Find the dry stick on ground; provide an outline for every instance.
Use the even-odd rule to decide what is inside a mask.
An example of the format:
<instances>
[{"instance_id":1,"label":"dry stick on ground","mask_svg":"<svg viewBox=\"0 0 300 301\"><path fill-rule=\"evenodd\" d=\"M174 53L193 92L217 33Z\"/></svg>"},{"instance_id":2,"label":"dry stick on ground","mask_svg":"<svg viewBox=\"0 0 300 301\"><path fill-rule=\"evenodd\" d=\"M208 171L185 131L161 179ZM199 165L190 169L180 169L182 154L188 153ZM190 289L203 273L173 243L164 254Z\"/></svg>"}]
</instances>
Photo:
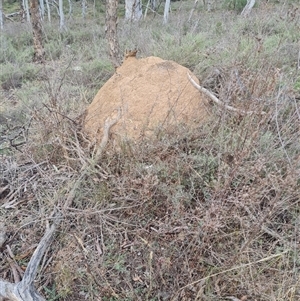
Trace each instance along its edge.
<instances>
[{"instance_id":1,"label":"dry stick on ground","mask_svg":"<svg viewBox=\"0 0 300 301\"><path fill-rule=\"evenodd\" d=\"M220 100L208 90L201 86L196 83L189 73L187 73L188 77L189 80L196 89L203 93L210 98L213 102L222 107L230 111L240 113L238 114L246 115L259 114L263 115L267 113L263 111L262 112L248 111L243 110L235 108L226 104Z\"/></svg>"},{"instance_id":2,"label":"dry stick on ground","mask_svg":"<svg viewBox=\"0 0 300 301\"><path fill-rule=\"evenodd\" d=\"M24 274L22 281L15 284L5 281L0 280L0 301L8 300L15 301L46 301L36 290L34 286L34 280L41 260L46 250L50 244L54 234L61 220L58 215L54 217L55 221L50 228L48 228L33 254ZM64 206L65 209L70 206L75 196L75 193L81 181L88 171L90 166L99 160L108 142L110 129L114 125L115 125L120 118L120 109L116 118L114 119L107 118L104 125L103 133L103 137L95 156L94 157L94 162L88 162L82 166L80 176L73 185L72 190L68 193L67 200Z\"/></svg>"}]
</instances>

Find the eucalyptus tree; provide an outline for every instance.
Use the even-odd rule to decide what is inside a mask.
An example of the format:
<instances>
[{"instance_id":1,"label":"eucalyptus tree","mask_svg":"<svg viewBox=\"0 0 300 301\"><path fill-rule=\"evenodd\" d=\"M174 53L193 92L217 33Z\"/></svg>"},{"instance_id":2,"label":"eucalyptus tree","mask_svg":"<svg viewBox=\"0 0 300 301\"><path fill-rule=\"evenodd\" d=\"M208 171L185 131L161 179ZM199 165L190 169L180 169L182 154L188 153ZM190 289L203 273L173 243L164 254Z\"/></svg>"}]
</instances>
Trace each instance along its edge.
<instances>
[{"instance_id":1,"label":"eucalyptus tree","mask_svg":"<svg viewBox=\"0 0 300 301\"><path fill-rule=\"evenodd\" d=\"M4 28L3 13L3 4L2 0L0 0L0 29L3 30Z\"/></svg>"},{"instance_id":2,"label":"eucalyptus tree","mask_svg":"<svg viewBox=\"0 0 300 301\"><path fill-rule=\"evenodd\" d=\"M49 3L49 0L45 0L46 6L47 8L48 22L51 23L51 11Z\"/></svg>"},{"instance_id":3,"label":"eucalyptus tree","mask_svg":"<svg viewBox=\"0 0 300 301\"><path fill-rule=\"evenodd\" d=\"M154 11L156 11L157 10L158 2L157 0L150 0L151 9Z\"/></svg>"},{"instance_id":4,"label":"eucalyptus tree","mask_svg":"<svg viewBox=\"0 0 300 301\"><path fill-rule=\"evenodd\" d=\"M22 7L26 16L27 23L28 22L30 22L30 16L29 7L28 0L22 0Z\"/></svg>"},{"instance_id":5,"label":"eucalyptus tree","mask_svg":"<svg viewBox=\"0 0 300 301\"><path fill-rule=\"evenodd\" d=\"M86 0L82 0L81 2L82 8L82 18L85 19L86 13L86 6L87 8Z\"/></svg>"},{"instance_id":6,"label":"eucalyptus tree","mask_svg":"<svg viewBox=\"0 0 300 301\"><path fill-rule=\"evenodd\" d=\"M109 46L109 50L110 58L115 68L117 68L120 64L121 59L120 58L119 46L117 32L117 16L118 0L106 0L106 7L105 28L105 33Z\"/></svg>"},{"instance_id":7,"label":"eucalyptus tree","mask_svg":"<svg viewBox=\"0 0 300 301\"><path fill-rule=\"evenodd\" d=\"M60 20L59 25L60 31L62 31L66 28L65 23L64 13L63 8L63 0L59 0L59 16Z\"/></svg>"},{"instance_id":8,"label":"eucalyptus tree","mask_svg":"<svg viewBox=\"0 0 300 301\"><path fill-rule=\"evenodd\" d=\"M33 35L33 42L34 52L33 61L41 63L44 62L45 56L45 51L43 45L43 34L41 22L41 17L38 0L31 0L30 12L31 14L31 20Z\"/></svg>"},{"instance_id":9,"label":"eucalyptus tree","mask_svg":"<svg viewBox=\"0 0 300 301\"><path fill-rule=\"evenodd\" d=\"M139 21L142 17L142 4L141 0L125 0L125 19L131 21Z\"/></svg>"},{"instance_id":10,"label":"eucalyptus tree","mask_svg":"<svg viewBox=\"0 0 300 301\"><path fill-rule=\"evenodd\" d=\"M39 0L40 10L41 19L43 19L43 18L45 14L45 9L44 0Z\"/></svg>"},{"instance_id":11,"label":"eucalyptus tree","mask_svg":"<svg viewBox=\"0 0 300 301\"><path fill-rule=\"evenodd\" d=\"M71 17L72 15L73 9L72 2L73 1L69 0L68 1L69 6L68 17Z\"/></svg>"},{"instance_id":12,"label":"eucalyptus tree","mask_svg":"<svg viewBox=\"0 0 300 301\"><path fill-rule=\"evenodd\" d=\"M168 21L169 14L170 8L170 0L166 0L164 10L164 19L163 23L166 24Z\"/></svg>"}]
</instances>

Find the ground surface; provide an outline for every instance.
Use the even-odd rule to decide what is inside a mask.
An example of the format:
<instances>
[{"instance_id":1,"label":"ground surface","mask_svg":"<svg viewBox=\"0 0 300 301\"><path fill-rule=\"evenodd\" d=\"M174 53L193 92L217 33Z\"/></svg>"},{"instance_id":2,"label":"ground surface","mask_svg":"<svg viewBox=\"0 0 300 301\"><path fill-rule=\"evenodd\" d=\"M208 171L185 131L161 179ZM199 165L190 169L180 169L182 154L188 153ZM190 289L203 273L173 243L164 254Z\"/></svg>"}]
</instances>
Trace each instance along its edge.
<instances>
[{"instance_id":1,"label":"ground surface","mask_svg":"<svg viewBox=\"0 0 300 301\"><path fill-rule=\"evenodd\" d=\"M300 235L300 121L300 87L299 62L300 18L298 1L271 1L261 1L247 18L241 18L238 9L230 6L235 1L220 1L220 6L209 14L201 4L192 12L194 1L173 1L169 23L162 26L162 15L149 13L146 19L137 24L119 21L119 40L122 50L138 48L140 59L154 56L173 61L190 70L200 79L201 84L227 104L246 110L265 111L265 115L242 116L209 104L210 119L193 126L184 122L178 124L175 131L154 130L152 136L134 143L127 139L117 150L110 139L100 156L96 156L98 149L85 133L81 118L99 90L115 74L108 56L104 30L104 13L94 9L93 1L89 2L87 18L82 20L80 3L74 2L73 16L65 19L69 30L60 33L54 9L52 23L44 20L46 62L43 66L32 63L32 40L30 26L18 20L5 24L5 31L1 35L0 62L1 66L0 165L0 219L2 223L0 235L0 277L11 282L19 281L54 212L58 212L63 219L41 264L35 285L48 301L73 301L190 300L217 301L221 300L274 301L300 301L299 255ZM177 101L177 95L164 100ZM181 83L188 82L185 73ZM133 111L140 112L146 105ZM162 111L170 110L167 105Z\"/></svg>"}]
</instances>

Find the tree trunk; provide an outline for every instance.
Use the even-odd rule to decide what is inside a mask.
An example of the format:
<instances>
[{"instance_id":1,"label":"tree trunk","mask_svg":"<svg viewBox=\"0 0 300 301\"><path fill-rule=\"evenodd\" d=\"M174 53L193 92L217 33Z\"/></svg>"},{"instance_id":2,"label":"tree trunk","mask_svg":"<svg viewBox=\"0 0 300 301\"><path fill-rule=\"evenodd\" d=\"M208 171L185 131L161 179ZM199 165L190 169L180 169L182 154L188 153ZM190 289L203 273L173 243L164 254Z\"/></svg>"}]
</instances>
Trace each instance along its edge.
<instances>
[{"instance_id":1,"label":"tree trunk","mask_svg":"<svg viewBox=\"0 0 300 301\"><path fill-rule=\"evenodd\" d=\"M241 14L242 16L246 16L249 15L252 9L255 4L255 0L247 0L247 3L243 10Z\"/></svg>"},{"instance_id":2,"label":"tree trunk","mask_svg":"<svg viewBox=\"0 0 300 301\"><path fill-rule=\"evenodd\" d=\"M2 31L4 27L3 16L3 5L2 0L0 0L0 28Z\"/></svg>"},{"instance_id":3,"label":"tree trunk","mask_svg":"<svg viewBox=\"0 0 300 301\"><path fill-rule=\"evenodd\" d=\"M121 59L120 58L119 47L117 33L117 14L118 0L106 0L106 26L105 31L106 37L108 41L110 54L110 58L115 68L116 68L121 65L120 64Z\"/></svg>"},{"instance_id":4,"label":"tree trunk","mask_svg":"<svg viewBox=\"0 0 300 301\"><path fill-rule=\"evenodd\" d=\"M73 9L71 0L68 0L69 8L68 17L70 18L72 15Z\"/></svg>"},{"instance_id":5,"label":"tree trunk","mask_svg":"<svg viewBox=\"0 0 300 301\"><path fill-rule=\"evenodd\" d=\"M145 18L147 17L147 13L149 8L149 6L152 12L156 12L157 7L157 3L156 0L148 0L144 14L144 18Z\"/></svg>"},{"instance_id":6,"label":"tree trunk","mask_svg":"<svg viewBox=\"0 0 300 301\"><path fill-rule=\"evenodd\" d=\"M139 21L142 17L142 5L141 0L125 0L125 18L126 20L135 21Z\"/></svg>"},{"instance_id":7,"label":"tree trunk","mask_svg":"<svg viewBox=\"0 0 300 301\"><path fill-rule=\"evenodd\" d=\"M151 9L154 11L156 11L157 7L157 1L155 0L150 0L151 5Z\"/></svg>"},{"instance_id":8,"label":"tree trunk","mask_svg":"<svg viewBox=\"0 0 300 301\"><path fill-rule=\"evenodd\" d=\"M45 12L44 0L39 0L40 8L40 10L41 20L43 20Z\"/></svg>"},{"instance_id":9,"label":"tree trunk","mask_svg":"<svg viewBox=\"0 0 300 301\"><path fill-rule=\"evenodd\" d=\"M169 14L170 8L170 0L166 0L164 11L164 22L162 23L166 24L168 21Z\"/></svg>"},{"instance_id":10,"label":"tree trunk","mask_svg":"<svg viewBox=\"0 0 300 301\"><path fill-rule=\"evenodd\" d=\"M45 53L43 45L43 35L40 16L38 0L31 0L31 10L30 8L31 14L31 21L33 33L33 39L34 53L33 60L34 62L43 63L45 59Z\"/></svg>"},{"instance_id":11,"label":"tree trunk","mask_svg":"<svg viewBox=\"0 0 300 301\"><path fill-rule=\"evenodd\" d=\"M49 2L49 0L46 0L47 13L48 17L48 22L51 23L51 12Z\"/></svg>"},{"instance_id":12,"label":"tree trunk","mask_svg":"<svg viewBox=\"0 0 300 301\"><path fill-rule=\"evenodd\" d=\"M60 27L60 31L63 31L65 28L64 11L63 13L63 0L59 0L59 13L60 21L59 25L60 23L59 29Z\"/></svg>"},{"instance_id":13,"label":"tree trunk","mask_svg":"<svg viewBox=\"0 0 300 301\"><path fill-rule=\"evenodd\" d=\"M22 5L26 15L26 18L27 22L30 22L30 16L29 9L28 0L22 0Z\"/></svg>"},{"instance_id":14,"label":"tree trunk","mask_svg":"<svg viewBox=\"0 0 300 301\"><path fill-rule=\"evenodd\" d=\"M85 19L86 13L86 0L82 0L82 18Z\"/></svg>"}]
</instances>

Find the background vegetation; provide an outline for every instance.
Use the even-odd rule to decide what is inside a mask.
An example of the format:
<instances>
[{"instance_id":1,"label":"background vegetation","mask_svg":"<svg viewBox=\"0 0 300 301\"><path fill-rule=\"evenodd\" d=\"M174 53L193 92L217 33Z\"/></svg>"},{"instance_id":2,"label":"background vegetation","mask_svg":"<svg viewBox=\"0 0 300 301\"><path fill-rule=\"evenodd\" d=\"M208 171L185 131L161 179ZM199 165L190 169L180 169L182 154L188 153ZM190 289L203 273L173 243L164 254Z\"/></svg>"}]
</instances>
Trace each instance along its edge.
<instances>
[{"instance_id":1,"label":"background vegetation","mask_svg":"<svg viewBox=\"0 0 300 301\"><path fill-rule=\"evenodd\" d=\"M18 21L5 23L5 30L1 34L0 62L1 66L0 141L1 150L0 219L5 222L7 237L0 256L0 276L11 282L17 281L22 274L54 211L61 210L63 222L41 266L36 285L48 300L246 300L275 301L300 300L299 256L300 230L299 208L300 185L300 45L300 10L298 1L260 1L247 18L239 17L242 1L220 1L214 11L208 13L200 3L191 17L192 1L173 2L170 22L163 27L161 14L149 13L146 19L136 24L123 22L120 9L119 38L121 50L138 48L140 58L153 55L172 60L187 67L197 75L204 86L231 105L265 111L266 115L242 117L211 106L212 120L192 131L184 125L179 126L175 134L163 133L143 141L126 141L118 151L110 143L99 162L93 162L89 171L81 180L71 206L65 207L67 196L80 176L82 166L91 160L94 147L82 130L80 117L98 90L114 72L109 60L105 38L103 8L95 13L92 2L88 2L88 16L82 19L80 3L74 3L73 15L67 19L67 31L59 32L56 18L49 24L45 19L44 26L47 62L43 66L32 63L32 38L30 25Z\"/></svg>"}]
</instances>

